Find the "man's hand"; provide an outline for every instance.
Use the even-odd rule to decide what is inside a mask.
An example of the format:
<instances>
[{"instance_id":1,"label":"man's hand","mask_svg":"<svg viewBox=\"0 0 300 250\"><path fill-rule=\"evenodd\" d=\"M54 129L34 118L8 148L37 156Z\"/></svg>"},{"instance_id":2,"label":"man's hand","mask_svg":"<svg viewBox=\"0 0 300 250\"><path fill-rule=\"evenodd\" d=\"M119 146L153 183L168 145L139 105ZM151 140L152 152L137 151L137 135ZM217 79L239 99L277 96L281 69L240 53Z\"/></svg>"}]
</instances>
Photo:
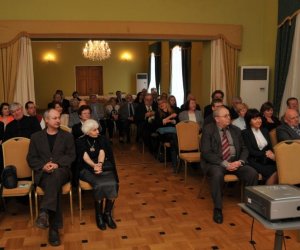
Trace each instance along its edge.
<instances>
[{"instance_id":1,"label":"man's hand","mask_svg":"<svg viewBox=\"0 0 300 250\"><path fill-rule=\"evenodd\" d=\"M230 162L226 168L226 170L231 171L235 171L243 164L239 161L234 161L236 162Z\"/></svg>"}]
</instances>

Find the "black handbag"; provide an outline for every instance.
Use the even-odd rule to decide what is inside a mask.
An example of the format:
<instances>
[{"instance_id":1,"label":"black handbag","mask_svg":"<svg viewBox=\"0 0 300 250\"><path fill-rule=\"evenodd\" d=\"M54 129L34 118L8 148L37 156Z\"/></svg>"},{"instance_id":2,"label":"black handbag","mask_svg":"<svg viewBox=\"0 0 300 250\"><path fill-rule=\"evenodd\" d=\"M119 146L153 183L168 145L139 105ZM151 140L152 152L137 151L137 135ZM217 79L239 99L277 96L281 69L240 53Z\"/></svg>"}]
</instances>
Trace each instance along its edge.
<instances>
[{"instance_id":1,"label":"black handbag","mask_svg":"<svg viewBox=\"0 0 300 250\"><path fill-rule=\"evenodd\" d=\"M2 180L2 184L5 188L10 189L16 188L18 184L17 174L17 170L15 166L11 165L7 166L3 169L3 170L1 178Z\"/></svg>"}]
</instances>

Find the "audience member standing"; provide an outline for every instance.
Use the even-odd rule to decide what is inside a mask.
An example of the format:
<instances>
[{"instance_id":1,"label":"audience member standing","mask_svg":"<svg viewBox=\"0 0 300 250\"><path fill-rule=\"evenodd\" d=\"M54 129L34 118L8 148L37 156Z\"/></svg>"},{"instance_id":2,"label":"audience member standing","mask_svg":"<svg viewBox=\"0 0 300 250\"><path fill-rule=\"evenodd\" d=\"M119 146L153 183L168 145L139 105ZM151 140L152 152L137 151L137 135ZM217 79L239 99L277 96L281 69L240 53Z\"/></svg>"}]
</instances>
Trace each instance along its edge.
<instances>
[{"instance_id":1,"label":"audience member standing","mask_svg":"<svg viewBox=\"0 0 300 250\"><path fill-rule=\"evenodd\" d=\"M219 224L223 222L222 206L222 196L224 184L224 174L233 174L243 181L246 186L251 185L257 185L257 173L254 168L253 168L245 164L248 156L248 151L243 141L240 129L230 124L231 123L229 111L226 107L220 107L213 112L213 116L216 122L209 124L203 128L201 140L201 166L210 179L211 183L211 191L214 204L213 219L215 222Z\"/></svg>"},{"instance_id":2,"label":"audience member standing","mask_svg":"<svg viewBox=\"0 0 300 250\"><path fill-rule=\"evenodd\" d=\"M262 122L261 115L258 110L254 109L249 109L246 114L245 118L247 129L242 131L242 135L249 152L249 155L247 159L250 166L263 176L263 180L265 181L267 185L273 185L278 183L278 179L275 159L269 134L269 131L265 128L262 127Z\"/></svg>"},{"instance_id":3,"label":"audience member standing","mask_svg":"<svg viewBox=\"0 0 300 250\"><path fill-rule=\"evenodd\" d=\"M55 246L61 245L58 229L62 227L63 223L62 219L61 200L62 186L70 180L71 174L71 165L76 156L75 150L74 139L71 134L60 129L60 116L59 112L53 109L51 109L45 112L44 116L46 123L46 129L36 133L31 138L27 160L31 168L34 170L35 184L41 187L44 192L40 205L40 211L36 222L36 226L43 229L49 228L49 241L50 245Z\"/></svg>"},{"instance_id":4,"label":"audience member standing","mask_svg":"<svg viewBox=\"0 0 300 250\"><path fill-rule=\"evenodd\" d=\"M14 137L23 137L30 138L32 134L36 132L41 130L41 127L38 121L35 117L29 117L24 115L22 105L19 103L12 103L10 106L10 111L14 119L14 120L7 125L5 129L4 137L4 141Z\"/></svg>"},{"instance_id":5,"label":"audience member standing","mask_svg":"<svg viewBox=\"0 0 300 250\"><path fill-rule=\"evenodd\" d=\"M283 121L284 121L281 125L276 128L276 133L278 142L280 142L286 140L299 140L300 138L300 133L299 118L299 114L296 109L287 109L283 117Z\"/></svg>"},{"instance_id":6,"label":"audience member standing","mask_svg":"<svg viewBox=\"0 0 300 250\"><path fill-rule=\"evenodd\" d=\"M82 130L85 135L76 141L77 155L77 163L80 170L80 179L91 184L93 188L95 204L95 214L97 227L102 230L106 230L106 225L114 230L117 226L112 217L112 212L114 204L114 200L118 197L119 182L112 149L111 150L110 144L106 137L99 135L98 124L96 121L90 119L84 122L82 126ZM105 205L103 204L105 199Z\"/></svg>"}]
</instances>

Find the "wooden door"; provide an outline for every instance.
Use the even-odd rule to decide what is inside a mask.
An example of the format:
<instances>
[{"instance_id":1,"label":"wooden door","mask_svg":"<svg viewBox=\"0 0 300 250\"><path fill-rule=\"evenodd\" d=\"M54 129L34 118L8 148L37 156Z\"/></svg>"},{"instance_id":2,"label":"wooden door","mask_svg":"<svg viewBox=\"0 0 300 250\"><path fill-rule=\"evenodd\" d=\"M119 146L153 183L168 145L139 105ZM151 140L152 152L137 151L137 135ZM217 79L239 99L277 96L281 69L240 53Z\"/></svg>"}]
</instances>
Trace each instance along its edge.
<instances>
[{"instance_id":1,"label":"wooden door","mask_svg":"<svg viewBox=\"0 0 300 250\"><path fill-rule=\"evenodd\" d=\"M76 66L76 89L79 93L79 94L83 96L87 96L91 94L94 94L103 95L103 74L102 70L103 70L102 66Z\"/></svg>"}]
</instances>

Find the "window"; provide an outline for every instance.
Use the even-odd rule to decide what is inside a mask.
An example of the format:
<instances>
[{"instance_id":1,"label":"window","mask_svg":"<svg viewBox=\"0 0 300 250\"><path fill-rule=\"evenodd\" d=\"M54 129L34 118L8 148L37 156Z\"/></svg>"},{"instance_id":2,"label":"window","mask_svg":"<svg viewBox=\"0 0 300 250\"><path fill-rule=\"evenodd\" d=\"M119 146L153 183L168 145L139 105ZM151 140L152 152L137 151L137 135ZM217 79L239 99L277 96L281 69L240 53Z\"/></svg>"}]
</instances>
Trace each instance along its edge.
<instances>
[{"instance_id":1,"label":"window","mask_svg":"<svg viewBox=\"0 0 300 250\"><path fill-rule=\"evenodd\" d=\"M181 48L180 46L176 46L172 49L171 56L171 95L175 95L178 107L180 107L184 102L184 90L183 83L182 64L182 53Z\"/></svg>"},{"instance_id":2,"label":"window","mask_svg":"<svg viewBox=\"0 0 300 250\"><path fill-rule=\"evenodd\" d=\"M150 83L148 88L148 92L149 94L151 92L151 88L156 88L156 78L155 71L156 73L155 68L155 55L152 51L150 58Z\"/></svg>"}]
</instances>

